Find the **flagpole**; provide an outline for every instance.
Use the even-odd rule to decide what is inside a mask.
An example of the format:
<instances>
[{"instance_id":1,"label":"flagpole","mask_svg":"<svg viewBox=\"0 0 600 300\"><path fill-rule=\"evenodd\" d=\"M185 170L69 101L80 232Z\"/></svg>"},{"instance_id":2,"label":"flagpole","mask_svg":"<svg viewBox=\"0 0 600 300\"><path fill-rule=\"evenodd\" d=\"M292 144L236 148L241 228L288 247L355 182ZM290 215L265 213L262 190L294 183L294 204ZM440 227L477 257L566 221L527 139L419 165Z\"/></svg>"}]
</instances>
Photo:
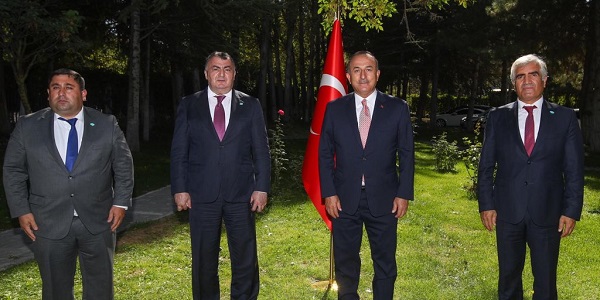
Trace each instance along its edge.
<instances>
[{"instance_id":1,"label":"flagpole","mask_svg":"<svg viewBox=\"0 0 600 300\"><path fill-rule=\"evenodd\" d=\"M337 290L337 286L335 286L334 273L334 261L333 242L333 235L331 230L330 233L330 260L329 281L328 290L330 290L333 286L334 290Z\"/></svg>"}]
</instances>

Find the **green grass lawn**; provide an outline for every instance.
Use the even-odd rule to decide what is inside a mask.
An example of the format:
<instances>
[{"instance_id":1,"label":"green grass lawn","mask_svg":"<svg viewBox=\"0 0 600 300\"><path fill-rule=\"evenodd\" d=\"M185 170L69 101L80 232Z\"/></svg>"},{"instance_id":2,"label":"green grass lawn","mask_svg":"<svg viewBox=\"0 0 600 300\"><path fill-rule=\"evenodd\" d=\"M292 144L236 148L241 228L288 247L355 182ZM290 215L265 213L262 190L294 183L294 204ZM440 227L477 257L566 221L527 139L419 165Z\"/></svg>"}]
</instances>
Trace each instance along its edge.
<instances>
[{"instance_id":1,"label":"green grass lawn","mask_svg":"<svg viewBox=\"0 0 600 300\"><path fill-rule=\"evenodd\" d=\"M432 154L429 145L420 141L416 145L417 160L415 190L416 200L411 203L406 217L398 223L398 275L394 299L496 300L497 265L494 234L485 231L479 219L477 201L469 200L463 186L468 183L467 174L461 162L457 166L457 173L440 174L434 171ZM282 181L275 183L267 211L257 217L257 229L261 287L259 299L337 299L336 293L325 289L329 274L329 232L303 190L300 177L305 141L288 140L289 167ZM190 280L191 264L187 213L178 213L159 221L136 226L119 235L115 261L115 279L116 299L192 299ZM583 215L573 235L563 240L559 264L558 285L560 299L577 300L600 299L600 169L589 167L586 173L585 202ZM41 287L36 265L30 262L0 273L0 299L39 299ZM365 233L361 255L363 262L359 292L362 299L372 299L370 285L373 275L368 244ZM220 277L223 299L229 299L230 268L229 253L224 235L220 260ZM523 275L527 299L531 299L532 276L528 261ZM81 279L77 279L76 297L81 298ZM590 158L595 166L599 166L597 158Z\"/></svg>"}]
</instances>

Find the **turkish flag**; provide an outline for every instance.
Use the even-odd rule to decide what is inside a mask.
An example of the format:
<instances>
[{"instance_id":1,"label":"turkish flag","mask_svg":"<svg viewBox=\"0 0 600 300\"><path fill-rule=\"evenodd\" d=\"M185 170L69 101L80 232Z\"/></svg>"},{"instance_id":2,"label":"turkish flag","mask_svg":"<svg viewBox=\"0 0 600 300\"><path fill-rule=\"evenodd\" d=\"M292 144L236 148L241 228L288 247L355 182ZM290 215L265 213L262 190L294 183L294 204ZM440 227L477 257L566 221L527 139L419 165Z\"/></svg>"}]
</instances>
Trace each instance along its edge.
<instances>
[{"instance_id":1,"label":"turkish flag","mask_svg":"<svg viewBox=\"0 0 600 300\"><path fill-rule=\"evenodd\" d=\"M306 149L302 171L302 177L305 190L311 200L327 226L331 231L331 221L328 216L323 202L321 196L319 172L318 155L319 142L322 125L327 103L331 101L347 94L348 90L345 72L343 48L340 22L336 19L333 25L319 89Z\"/></svg>"}]
</instances>

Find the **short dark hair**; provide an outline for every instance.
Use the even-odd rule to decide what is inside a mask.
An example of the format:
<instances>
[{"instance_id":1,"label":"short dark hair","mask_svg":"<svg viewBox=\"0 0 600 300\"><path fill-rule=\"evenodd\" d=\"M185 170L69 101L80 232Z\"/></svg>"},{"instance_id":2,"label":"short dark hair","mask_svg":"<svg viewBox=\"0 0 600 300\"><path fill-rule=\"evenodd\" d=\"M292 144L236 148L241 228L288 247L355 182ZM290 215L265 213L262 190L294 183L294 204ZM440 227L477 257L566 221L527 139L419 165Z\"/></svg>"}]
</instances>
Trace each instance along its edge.
<instances>
[{"instance_id":1,"label":"short dark hair","mask_svg":"<svg viewBox=\"0 0 600 300\"><path fill-rule=\"evenodd\" d=\"M204 70L207 70L208 64L210 60L214 57L218 57L222 59L223 60L230 60L232 63L235 71L236 67L235 62L231 55L230 56L227 52L215 51L208 55L208 57L206 58Z\"/></svg>"},{"instance_id":2,"label":"short dark hair","mask_svg":"<svg viewBox=\"0 0 600 300\"><path fill-rule=\"evenodd\" d=\"M77 72L73 70L65 68L61 68L54 71L49 75L48 80L48 87L52 81L53 77L60 75L66 75L74 79L78 84L81 90L85 90L85 79Z\"/></svg>"},{"instance_id":3,"label":"short dark hair","mask_svg":"<svg viewBox=\"0 0 600 300\"><path fill-rule=\"evenodd\" d=\"M350 73L349 67L352 60L355 56L361 55L365 55L369 56L373 58L376 64L376 69L379 70L378 60L377 59L370 51L362 50L360 51L358 51L353 54L348 61L346 67L346 72L349 73Z\"/></svg>"}]
</instances>

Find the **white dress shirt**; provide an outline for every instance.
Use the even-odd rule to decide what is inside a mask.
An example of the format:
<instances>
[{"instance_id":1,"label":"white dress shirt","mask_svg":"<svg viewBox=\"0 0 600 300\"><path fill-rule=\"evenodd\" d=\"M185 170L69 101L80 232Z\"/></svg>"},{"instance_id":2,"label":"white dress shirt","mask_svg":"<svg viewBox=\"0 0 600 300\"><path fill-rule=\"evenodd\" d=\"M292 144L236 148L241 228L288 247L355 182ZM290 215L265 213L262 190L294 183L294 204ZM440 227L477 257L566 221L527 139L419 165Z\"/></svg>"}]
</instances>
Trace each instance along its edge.
<instances>
[{"instance_id":1,"label":"white dress shirt","mask_svg":"<svg viewBox=\"0 0 600 300\"><path fill-rule=\"evenodd\" d=\"M56 146L64 164L66 158L67 146L69 133L71 129L71 125L67 122L59 119L59 115L55 113L54 116L54 137ZM83 109L74 117L78 119L76 120L75 127L77 131L78 141L78 152L80 150L84 129L84 120Z\"/></svg>"},{"instance_id":2,"label":"white dress shirt","mask_svg":"<svg viewBox=\"0 0 600 300\"><path fill-rule=\"evenodd\" d=\"M519 129L522 141L524 142L525 130L525 124L528 113L523 107L526 106L531 106L533 105L537 107L533 110L534 124L535 128L534 135L534 140L537 140L538 133L540 125L542 107L543 103L543 96L531 105L527 104L518 99L518 117Z\"/></svg>"},{"instance_id":3,"label":"white dress shirt","mask_svg":"<svg viewBox=\"0 0 600 300\"><path fill-rule=\"evenodd\" d=\"M377 94L377 90L376 90L366 98L363 98L357 94L356 93L354 94L355 98L355 108L356 112L357 122L359 122L360 115L363 109L362 100L365 99L367 100L367 105L369 109L370 115L372 120L374 113L375 102Z\"/></svg>"},{"instance_id":4,"label":"white dress shirt","mask_svg":"<svg viewBox=\"0 0 600 300\"><path fill-rule=\"evenodd\" d=\"M225 97L222 102L225 114L225 130L226 130L229 123L232 101L232 91L231 89L228 93L224 94ZM209 88L207 89L207 93L209 104L209 108L211 116L211 118L214 123L214 114L215 108L218 102L216 96L219 95L215 93Z\"/></svg>"}]
</instances>

